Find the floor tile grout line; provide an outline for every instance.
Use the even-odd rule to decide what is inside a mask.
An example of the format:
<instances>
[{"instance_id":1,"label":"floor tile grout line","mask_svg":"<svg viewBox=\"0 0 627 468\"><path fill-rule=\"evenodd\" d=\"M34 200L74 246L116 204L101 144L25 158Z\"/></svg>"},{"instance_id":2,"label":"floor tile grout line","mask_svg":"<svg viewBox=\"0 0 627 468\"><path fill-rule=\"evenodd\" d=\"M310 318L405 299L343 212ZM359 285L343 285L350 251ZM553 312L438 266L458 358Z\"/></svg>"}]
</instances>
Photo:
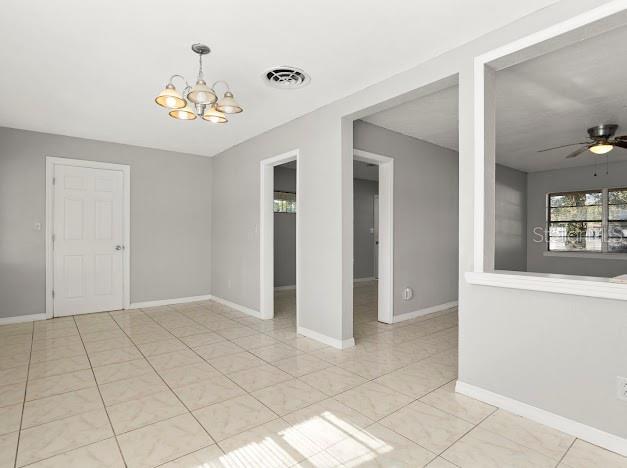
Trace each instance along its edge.
<instances>
[{"instance_id":1,"label":"floor tile grout line","mask_svg":"<svg viewBox=\"0 0 627 468\"><path fill-rule=\"evenodd\" d=\"M75 389L74 389L62 392L44 396L37 398L32 399L25 402L26 403L42 400L48 398L64 395L78 391L85 390L94 387L83 387ZM62 375L66 375L71 373L85 371L90 370L88 369L83 369L79 371L70 372L65 374L59 374ZM57 377L59 376L55 376L53 377ZM40 379L36 379L34 380L38 380ZM62 419L64 418L59 418Z\"/></svg>"},{"instance_id":2,"label":"floor tile grout line","mask_svg":"<svg viewBox=\"0 0 627 468\"><path fill-rule=\"evenodd\" d=\"M24 413L26 402L26 398L28 386L28 379L30 371L31 360L33 342L34 338L34 331L35 327L33 322L31 333L31 343L28 362L26 379L24 383L24 390L22 402L22 409L20 417L20 422L17 436L17 440L15 450L15 454L13 466L16 468L18 461L19 449L21 438L22 428Z\"/></svg>"},{"instance_id":3,"label":"floor tile grout line","mask_svg":"<svg viewBox=\"0 0 627 468\"><path fill-rule=\"evenodd\" d=\"M151 468L158 468L170 463L181 459L185 457L195 453L213 446L217 447L223 455L226 455L222 449L218 444L215 440L214 443L208 445L192 451L181 455L174 459L163 462ZM192 468L204 468L204 464L203 464Z\"/></svg>"},{"instance_id":4,"label":"floor tile grout line","mask_svg":"<svg viewBox=\"0 0 627 468\"><path fill-rule=\"evenodd\" d=\"M112 318L120 329L133 343L137 348L139 353L141 354L148 364L158 376L167 388L168 388L181 404L200 426L210 439L215 443L215 441L211 435L208 431L196 417L191 410L181 399L165 380L150 361L138 347L133 339L120 325L113 316ZM152 320L158 325L165 330L166 329L148 315L141 311L141 313L147 317ZM134 430L137 430L159 422L164 421L162 420L141 427ZM117 441L117 433L115 436ZM174 417L181 416L182 415L178 415Z\"/></svg>"},{"instance_id":5,"label":"floor tile grout line","mask_svg":"<svg viewBox=\"0 0 627 468\"><path fill-rule=\"evenodd\" d=\"M320 400L305 406L294 411L300 411L316 404L327 399L333 399L337 402L336 397L341 394L342 393L326 398L322 400ZM416 363L421 361L422 361L431 357L449 350L453 348L453 345L452 347L432 354L432 355L427 356L424 358L418 361L416 361ZM347 392L362 385L364 385L367 383L371 382L384 375L388 375L387 374L383 374L383 375L376 377L373 378L368 380L362 384L345 391ZM432 335L441 331L447 330L451 328L452 328L456 327L454 326L441 330L435 331L426 335L424 335L424 337ZM395 372L395 371L409 366L415 363L412 363L402 367L401 368L390 371L389 373ZM406 405L405 405L402 407L398 409L405 408L403 407L407 406L415 401L419 400L418 399L414 399L416 400L413 400ZM384 416L378 420L374 420L375 423L377 423L382 419L388 416ZM449 381L442 385L442 386L447 384L451 382ZM269 387L273 385L271 385L263 388L267 388ZM391 389L389 390L394 391L396 391L397 390ZM363 414L362 413L356 410L354 411L356 411L361 414ZM421 398L424 396L426 396L426 394L420 397ZM299 380L299 378L294 378L297 380ZM422 321L426 321L428 319L426 319ZM334 366L339 367L334 364L333 363ZM280 416L278 417L282 419L282 417ZM273 364L269 363L267 363L271 365ZM398 434L401 435L403 438L402 434ZM344 403L340 402L338 403L342 403L342 404ZM197 323L201 324L198 322L197 322ZM360 376L360 377L364 378L361 376ZM388 388L390 387L385 387ZM320 392L323 393L325 392ZM346 392L341 392L344 393ZM400 393L402 392L397 392Z\"/></svg>"},{"instance_id":6,"label":"floor tile grout line","mask_svg":"<svg viewBox=\"0 0 627 468\"><path fill-rule=\"evenodd\" d=\"M553 459L548 455L541 452L535 448L530 447L518 441L504 435L496 432L490 429L483 427L479 427L481 423L482 423L490 417L497 413L501 409L497 407L497 410L492 412L491 414L487 416L481 421L476 425L474 429L479 428L485 431L498 436L502 437L507 440L521 446L526 449L536 454L548 459ZM568 451L576 439L573 435L574 439L569 447L560 458L557 463L558 464ZM525 418L524 419L528 421L532 421ZM563 433L566 435L571 435L569 434ZM505 409L501 411L506 411Z\"/></svg>"},{"instance_id":7,"label":"floor tile grout line","mask_svg":"<svg viewBox=\"0 0 627 468\"><path fill-rule=\"evenodd\" d=\"M100 397L104 412L107 417L111 431L120 455L123 462L126 467L128 466L116 436L115 435L115 431L108 412L99 386L98 385L91 361L87 352L84 341L79 328L79 336L84 348L91 367L92 376L98 393ZM73 316L74 321L76 325L76 316Z\"/></svg>"},{"instance_id":8,"label":"floor tile grout line","mask_svg":"<svg viewBox=\"0 0 627 468\"><path fill-rule=\"evenodd\" d=\"M28 468L35 464L41 463L52 458L65 455L75 450L77 450L92 446L93 445L101 443L108 440L114 439L114 435L106 438L76 447L57 453L49 457L31 462L18 468ZM126 463L124 467L127 467Z\"/></svg>"},{"instance_id":9,"label":"floor tile grout line","mask_svg":"<svg viewBox=\"0 0 627 468\"><path fill-rule=\"evenodd\" d=\"M577 437L574 437L573 441L571 443L560 459L558 461L556 465L554 466L557 468L562 463L566 456L570 451L578 439Z\"/></svg>"},{"instance_id":10,"label":"floor tile grout line","mask_svg":"<svg viewBox=\"0 0 627 468\"><path fill-rule=\"evenodd\" d=\"M271 412L277 416L274 420L279 419L283 421L285 421L282 416L277 413L271 408L266 405L261 401L256 398L251 392L249 392L238 384L230 379L227 374L224 373L215 368L204 358L196 353L193 348L192 348L186 343L183 342L183 344L197 355L204 361L218 372L243 390L245 394L257 401L263 406L265 407ZM148 314L144 314L147 316L161 327L167 331L174 336L175 339L177 339L182 342L183 341L179 338L173 335L169 330L164 327L156 320ZM235 396L237 397L230 398L221 402L217 402L203 407L195 410L193 411L197 411L201 409L206 408L215 404L223 403L224 401L228 401L238 397L240 396ZM267 423L269 421L267 421L263 423L258 425L252 426L237 434L248 431L261 426ZM196 323L204 327L203 323L198 322L186 315L186 314L183 313L181 314L185 316ZM281 383L279 382L280 383L270 385L263 388L268 388L274 385L277 385ZM231 340L226 339L228 338L223 337L225 340L231 342ZM319 402L324 400L324 399L313 403L311 404L319 403ZM190 413L195 417L195 416L191 410L190 409ZM204 427L199 420L199 424L204 428ZM312 405L307 405L306 407L300 408L302 409L310 406ZM219 441L215 441L216 444L219 444ZM212 330L208 330L208 331L212 332L216 332ZM292 378L291 380L297 380L296 378ZM174 310L174 311L180 313L182 312ZM269 363L268 363L266 364L273 365ZM249 352L251 351L243 350ZM259 389L257 390L261 390L263 389ZM212 436L212 440L214 440ZM227 318L229 317L224 317Z\"/></svg>"},{"instance_id":11,"label":"floor tile grout line","mask_svg":"<svg viewBox=\"0 0 627 468\"><path fill-rule=\"evenodd\" d=\"M218 372L236 385L240 388L249 396L260 403L260 404L266 408L270 411L278 417L276 418L280 418L282 417L271 408L269 407L264 403L258 399L250 392L246 389L230 378L229 377L227 374L222 372L218 369L217 369L208 362L207 359L204 358L194 351L194 349L187 345L188 344L183 342L187 347L197 355L204 361ZM255 390L256 391L273 386L276 384L272 384L265 387ZM189 319L200 325L202 325L201 323L194 320L194 319L191 318ZM255 355L249 351L251 350L245 350L244 348L244 351L249 352L247 353ZM226 341L232 342L232 341L225 338ZM213 405L207 405L205 408ZM260 358L257 355L257 357L262 360L264 359ZM264 361L267 364L271 364ZM256 426L254 427L258 427L260 426ZM190 318L187 316L186 316L186 317ZM181 342L183 341L181 340L180 340ZM277 368L274 366L273 366L273 367ZM227 401L229 400L224 400ZM201 409L203 408L198 408Z\"/></svg>"},{"instance_id":12,"label":"floor tile grout line","mask_svg":"<svg viewBox=\"0 0 627 468\"><path fill-rule=\"evenodd\" d=\"M251 328L251 330L257 333L265 335L270 337L274 339L278 342L286 345L301 351L301 353L305 355L309 355L313 354L317 350L302 350L297 347L293 346L288 342L274 337L272 334L268 333L268 330L262 330ZM188 343L183 342L179 337L170 332L170 330L168 329L148 314L143 314L158 325L161 328L165 330L177 340L190 349L196 354L197 354L192 347L186 344ZM290 374L290 377L295 380L299 380L300 378L315 372L321 371L318 369L307 373L300 376L295 376ZM184 310L180 311L176 310L172 310L175 312L180 313L187 318L193 321L202 325L201 323L197 322L191 317L186 314ZM334 362L322 359L325 362L331 367L336 367L345 370L339 366ZM219 330L207 330L217 334L227 341L231 342L234 340L225 337L219 334ZM430 357L441 353L447 351L447 349L439 351L423 358L422 360L428 359ZM274 362L265 361L262 357L261 360L270 365L277 368ZM391 373L402 368L407 367L414 363L412 363L390 371L389 373ZM367 380L364 383L375 380L383 375L385 375L388 373L375 377ZM226 313L221 313L220 315L225 318L232 320ZM216 370L217 372L223 375L228 378L228 375L217 369ZM438 330L431 333L423 336L424 337L428 336L435 333L445 330ZM333 399L336 395L333 396L326 395L325 401L327 399ZM250 328L245 324L240 323L235 320L240 326ZM246 352L250 353L252 351L248 349L243 349L242 352ZM114 320L119 328L122 328L118 322ZM251 394L245 389L243 389L246 394ZM298 411L312 405L307 406L295 411ZM281 416L277 415L281 420L283 420ZM203 361L207 360L200 356ZM316 356L311 356L319 359L321 359ZM145 359L145 357L141 351L140 352ZM313 405L320 402L314 402ZM424 397L426 394L420 397L420 398ZM411 339L406 340L411 342ZM207 363L212 367L211 364ZM285 327L286 329L290 327ZM453 328L452 326L448 328ZM116 364L115 362L111 364ZM364 377L359 376L362 378ZM125 330L122 331L125 332ZM354 387L355 388L359 386ZM242 337L237 337L240 338ZM423 337L418 337L421 338ZM368 340L363 340L366 341ZM156 368L155 371L156 373ZM354 374L357 375L359 374Z\"/></svg>"},{"instance_id":13,"label":"floor tile grout line","mask_svg":"<svg viewBox=\"0 0 627 468\"><path fill-rule=\"evenodd\" d=\"M457 380L457 377L435 389L420 397L416 400L424 404L449 415L449 416L453 416L457 418L467 422L471 424L475 424L473 421L470 421L463 418L452 413L427 402L423 401L422 399L442 388L447 385ZM480 420L480 421L477 425L479 424L499 410L499 408L485 403L484 404L488 406L492 406L494 409L490 411L490 413ZM478 399L474 401L479 401Z\"/></svg>"},{"instance_id":14,"label":"floor tile grout line","mask_svg":"<svg viewBox=\"0 0 627 468\"><path fill-rule=\"evenodd\" d=\"M201 356L197 354L194 350L181 340L177 337L172 334L164 327L162 327L176 339L182 343L197 356L214 370L219 373L241 389L249 396L257 401L269 410L279 418L281 417L270 408L253 396L248 391L232 380L225 374L224 374L214 367L205 359ZM145 358L151 366L168 387L175 395L184 406L187 409L203 428L214 442L217 443L209 433L208 431L196 417L193 412L221 402L217 402L194 410L189 409L176 393L167 383L159 373L152 365L146 356ZM160 326L162 326L148 314L144 314L148 317ZM230 400L239 396L223 400L222 402ZM143 355L142 351L139 352ZM131 340L133 339L129 337Z\"/></svg>"}]
</instances>

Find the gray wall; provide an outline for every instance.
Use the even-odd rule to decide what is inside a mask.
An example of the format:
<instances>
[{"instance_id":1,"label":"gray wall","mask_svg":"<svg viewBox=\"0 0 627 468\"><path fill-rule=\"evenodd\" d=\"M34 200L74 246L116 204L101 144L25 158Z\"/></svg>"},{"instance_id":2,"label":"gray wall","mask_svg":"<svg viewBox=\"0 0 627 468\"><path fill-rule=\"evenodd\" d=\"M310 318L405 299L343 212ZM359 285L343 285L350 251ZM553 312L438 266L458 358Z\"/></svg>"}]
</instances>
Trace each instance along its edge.
<instances>
[{"instance_id":1,"label":"gray wall","mask_svg":"<svg viewBox=\"0 0 627 468\"><path fill-rule=\"evenodd\" d=\"M299 148L304 176L299 190L304 226L300 324L331 338L344 339L352 337L352 204L353 120L415 98L435 82L459 75L459 380L622 437L627 437L627 406L615 397L616 375L624 375L627 346L624 336L627 320L624 301L588 298L570 295L482 286L466 282L465 273L474 270L475 141L474 64L475 57L599 6L607 1L591 0L572 0L556 3L475 40L238 145L217 156L214 161L214 207L213 242L213 288L215 294L253 308L259 305L259 160Z\"/></svg>"},{"instance_id":2,"label":"gray wall","mask_svg":"<svg viewBox=\"0 0 627 468\"><path fill-rule=\"evenodd\" d=\"M378 193L378 181L354 179L354 278L366 278L374 276L374 237L370 230L374 225L373 203L374 195ZM289 213L274 213L274 287L295 286L296 280L296 215ZM296 192L296 170L282 166L276 166L274 170L274 185L276 191Z\"/></svg>"},{"instance_id":3,"label":"gray wall","mask_svg":"<svg viewBox=\"0 0 627 468\"><path fill-rule=\"evenodd\" d=\"M296 215L292 213L274 213L274 287L289 286L295 286L296 282ZM296 170L280 166L276 166L274 170L274 191L296 192Z\"/></svg>"},{"instance_id":4,"label":"gray wall","mask_svg":"<svg viewBox=\"0 0 627 468\"><path fill-rule=\"evenodd\" d=\"M4 128L0 128L0 317L45 313L45 155L126 164L131 165L131 302L135 302L211 294L211 201L212 161L208 158L138 147ZM42 224L42 231L35 231L33 225L38 222Z\"/></svg>"},{"instance_id":5,"label":"gray wall","mask_svg":"<svg viewBox=\"0 0 627 468\"><path fill-rule=\"evenodd\" d=\"M458 157L457 152L361 121L356 121L354 125L354 146L358 149L394 158L394 315L411 312L457 300L458 238ZM401 300L401 293L408 286L414 290L414 297L408 301Z\"/></svg>"},{"instance_id":6,"label":"gray wall","mask_svg":"<svg viewBox=\"0 0 627 468\"><path fill-rule=\"evenodd\" d=\"M352 317L343 313L347 303L352 301L352 282L350 290L344 286L344 269L349 262L343 256L347 235L342 217L347 203L352 207L352 191L343 193L341 181L346 167L341 157L342 127L340 119L334 119L322 108L233 147L213 157L213 218L217 221L212 224L212 289L214 295L252 309L259 310L260 292L260 240L259 233L260 199L260 161L295 149L299 151L298 164L301 175L299 182L299 222L302 229L300 262L298 326L336 340L352 339ZM352 154L350 175L352 181ZM349 249L352 257L352 241Z\"/></svg>"},{"instance_id":7,"label":"gray wall","mask_svg":"<svg viewBox=\"0 0 627 468\"><path fill-rule=\"evenodd\" d=\"M527 263L527 173L501 165L496 164L495 180L496 184L495 193L495 270L526 271Z\"/></svg>"},{"instance_id":8,"label":"gray wall","mask_svg":"<svg viewBox=\"0 0 627 468\"><path fill-rule=\"evenodd\" d=\"M609 175L605 175L605 166L599 166L595 178L593 166L588 166L548 171L528 173L528 206L527 249L528 254L527 263L528 271L591 276L611 277L627 273L627 259L618 257L603 259L545 256L546 246L545 242L538 242L538 236L534 235L534 229L539 228L542 233L546 225L546 194L552 192L606 188L627 187L627 162L609 164Z\"/></svg>"},{"instance_id":9,"label":"gray wall","mask_svg":"<svg viewBox=\"0 0 627 468\"><path fill-rule=\"evenodd\" d=\"M375 276L374 265L374 234L370 232L374 225L374 197L378 192L378 182L370 180L354 179L354 193L353 197L354 205L354 215L353 246L354 252L353 275L355 279L366 278L371 278Z\"/></svg>"}]
</instances>

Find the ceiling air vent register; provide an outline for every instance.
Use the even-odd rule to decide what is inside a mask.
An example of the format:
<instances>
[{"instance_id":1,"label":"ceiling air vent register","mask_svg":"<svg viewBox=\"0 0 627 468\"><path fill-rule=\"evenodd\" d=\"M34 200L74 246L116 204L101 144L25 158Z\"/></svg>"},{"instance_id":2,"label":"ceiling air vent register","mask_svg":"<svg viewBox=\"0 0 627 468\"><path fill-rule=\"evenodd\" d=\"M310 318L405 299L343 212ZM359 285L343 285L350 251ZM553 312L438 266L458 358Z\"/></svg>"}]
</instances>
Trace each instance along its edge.
<instances>
[{"instance_id":1,"label":"ceiling air vent register","mask_svg":"<svg viewBox=\"0 0 627 468\"><path fill-rule=\"evenodd\" d=\"M265 79L270 86L280 89L294 89L302 87L308 84L310 80L309 75L301 69L289 66L279 66L281 67L276 67L269 70L264 74Z\"/></svg>"}]
</instances>

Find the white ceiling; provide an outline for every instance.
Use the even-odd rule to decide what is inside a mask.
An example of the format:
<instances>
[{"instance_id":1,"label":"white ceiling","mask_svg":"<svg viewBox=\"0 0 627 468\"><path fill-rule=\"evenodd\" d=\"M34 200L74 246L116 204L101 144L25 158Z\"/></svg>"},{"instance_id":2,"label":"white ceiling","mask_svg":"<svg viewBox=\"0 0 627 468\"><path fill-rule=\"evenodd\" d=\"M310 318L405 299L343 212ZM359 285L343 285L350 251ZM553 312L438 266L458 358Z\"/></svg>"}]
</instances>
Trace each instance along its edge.
<instances>
[{"instance_id":1,"label":"white ceiling","mask_svg":"<svg viewBox=\"0 0 627 468\"><path fill-rule=\"evenodd\" d=\"M0 126L19 128L138 145L210 156L235 144L377 82L555 2L551 0L492 0L420 2L367 0L353 1L322 0L301 2L291 0L210 2L197 0L166 1L162 0L65 0L61 2L37 0L3 0L0 18L0 102ZM203 121L184 122L171 119L152 101L171 74L180 73L193 80L198 60L188 47L195 42L205 42L214 50L204 63L209 80L226 79L246 110L225 126L213 126ZM311 85L296 91L275 90L262 83L261 74L276 65L291 65L303 68L312 75Z\"/></svg>"},{"instance_id":2,"label":"white ceiling","mask_svg":"<svg viewBox=\"0 0 627 468\"><path fill-rule=\"evenodd\" d=\"M604 123L619 124L618 134L627 134L627 63L622 58L627 56L627 27L622 27L593 38L500 71L497 75L497 162L527 172L593 164L592 154L588 152L574 159L565 160L564 156L576 147L540 153L536 150L565 144L586 141L588 127ZM365 118L368 122L452 149L458 150L458 104L457 87L453 87ZM627 161L627 150L617 148L610 153L610 161Z\"/></svg>"}]
</instances>

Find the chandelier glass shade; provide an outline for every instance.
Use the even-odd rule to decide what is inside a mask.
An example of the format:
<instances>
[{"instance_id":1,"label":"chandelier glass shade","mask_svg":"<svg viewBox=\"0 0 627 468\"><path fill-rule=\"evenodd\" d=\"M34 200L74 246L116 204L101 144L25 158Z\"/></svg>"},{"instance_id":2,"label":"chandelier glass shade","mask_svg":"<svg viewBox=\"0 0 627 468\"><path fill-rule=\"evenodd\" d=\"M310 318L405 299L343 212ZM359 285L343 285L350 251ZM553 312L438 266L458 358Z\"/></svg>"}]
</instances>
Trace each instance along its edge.
<instances>
[{"instance_id":1,"label":"chandelier glass shade","mask_svg":"<svg viewBox=\"0 0 627 468\"><path fill-rule=\"evenodd\" d=\"M219 100L216 105L216 109L221 112L229 114L233 114L242 112L243 110L235 100L233 94L229 91L224 93L224 97Z\"/></svg>"},{"instance_id":2,"label":"chandelier glass shade","mask_svg":"<svg viewBox=\"0 0 627 468\"><path fill-rule=\"evenodd\" d=\"M194 44L191 49L199 55L199 70L195 85L191 87L182 75L172 75L165 87L154 100L160 106L170 110L169 115L175 119L184 120L194 120L199 117L206 121L213 123L228 123L225 114L233 114L242 112L243 108L235 99L227 82L221 80L214 82L210 88L205 81L202 66L202 57L210 52L209 46L201 44ZM174 79L181 79L184 83L183 93L179 93L174 84ZM222 98L218 100L215 88L219 85L224 86L226 90Z\"/></svg>"},{"instance_id":3,"label":"chandelier glass shade","mask_svg":"<svg viewBox=\"0 0 627 468\"><path fill-rule=\"evenodd\" d=\"M183 120L196 120L197 116L194 110L187 104L184 108L180 109L174 109L169 112L170 116L176 119Z\"/></svg>"},{"instance_id":4,"label":"chandelier glass shade","mask_svg":"<svg viewBox=\"0 0 627 468\"><path fill-rule=\"evenodd\" d=\"M216 107L211 107L206 110L202 118L207 121L214 123L227 123L228 121L224 113L219 111L214 108Z\"/></svg>"},{"instance_id":5,"label":"chandelier glass shade","mask_svg":"<svg viewBox=\"0 0 627 468\"><path fill-rule=\"evenodd\" d=\"M163 91L159 94L155 100L157 104L163 107L170 109L177 109L182 108L186 106L186 102L170 82Z\"/></svg>"}]
</instances>

